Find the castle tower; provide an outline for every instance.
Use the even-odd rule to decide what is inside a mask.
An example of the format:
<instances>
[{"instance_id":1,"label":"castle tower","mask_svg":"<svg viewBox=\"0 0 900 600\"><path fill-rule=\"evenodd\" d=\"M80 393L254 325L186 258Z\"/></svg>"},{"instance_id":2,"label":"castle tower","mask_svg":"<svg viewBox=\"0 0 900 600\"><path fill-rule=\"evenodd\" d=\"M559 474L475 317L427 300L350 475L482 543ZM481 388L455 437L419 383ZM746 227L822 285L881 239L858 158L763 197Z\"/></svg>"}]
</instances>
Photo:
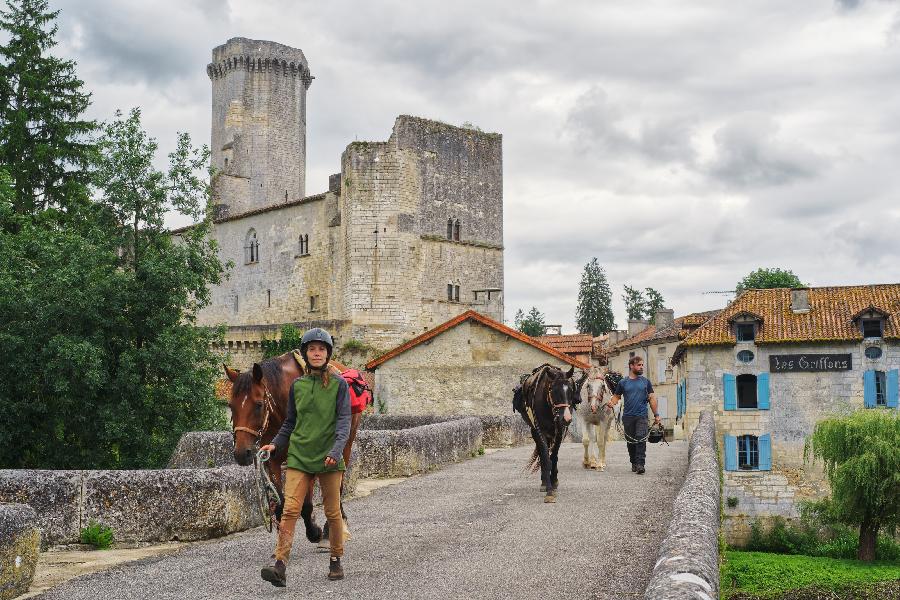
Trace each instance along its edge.
<instances>
[{"instance_id":1,"label":"castle tower","mask_svg":"<svg viewBox=\"0 0 900 600\"><path fill-rule=\"evenodd\" d=\"M214 190L220 216L238 214L303 198L305 194L306 124L306 92L313 79L303 51L274 42L234 38L212 50L212 62L206 67L212 86L211 161L218 174Z\"/></svg>"}]
</instances>

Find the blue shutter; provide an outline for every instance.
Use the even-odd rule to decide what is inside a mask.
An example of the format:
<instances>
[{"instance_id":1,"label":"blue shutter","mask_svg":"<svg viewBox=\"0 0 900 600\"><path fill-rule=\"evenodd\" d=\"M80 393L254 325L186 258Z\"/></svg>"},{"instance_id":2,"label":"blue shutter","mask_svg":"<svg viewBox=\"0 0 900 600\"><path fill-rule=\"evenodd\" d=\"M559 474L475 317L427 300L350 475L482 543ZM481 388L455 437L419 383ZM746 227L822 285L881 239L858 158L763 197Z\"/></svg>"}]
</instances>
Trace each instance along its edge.
<instances>
[{"instance_id":1,"label":"blue shutter","mask_svg":"<svg viewBox=\"0 0 900 600\"><path fill-rule=\"evenodd\" d=\"M900 372L898 369L894 369L887 372L886 377L886 401L887 407L896 408L898 407L898 394L900 394L900 389L898 389L900 382L898 382L898 375Z\"/></svg>"},{"instance_id":2,"label":"blue shutter","mask_svg":"<svg viewBox=\"0 0 900 600\"><path fill-rule=\"evenodd\" d=\"M725 451L725 471L737 471L737 440L736 436L724 435Z\"/></svg>"},{"instance_id":3,"label":"blue shutter","mask_svg":"<svg viewBox=\"0 0 900 600\"><path fill-rule=\"evenodd\" d=\"M874 408L876 405L876 375L874 370L868 370L864 372L864 408Z\"/></svg>"},{"instance_id":4,"label":"blue shutter","mask_svg":"<svg viewBox=\"0 0 900 600\"><path fill-rule=\"evenodd\" d=\"M771 470L771 438L770 434L766 434L758 437L759 462L759 470L766 471Z\"/></svg>"},{"instance_id":5,"label":"blue shutter","mask_svg":"<svg viewBox=\"0 0 900 600\"><path fill-rule=\"evenodd\" d=\"M757 377L757 408L761 410L770 410L770 404L769 373L759 373Z\"/></svg>"},{"instance_id":6,"label":"blue shutter","mask_svg":"<svg viewBox=\"0 0 900 600\"><path fill-rule=\"evenodd\" d=\"M737 406L736 393L736 377L732 374L727 373L723 375L724 403L724 410L736 410Z\"/></svg>"}]
</instances>

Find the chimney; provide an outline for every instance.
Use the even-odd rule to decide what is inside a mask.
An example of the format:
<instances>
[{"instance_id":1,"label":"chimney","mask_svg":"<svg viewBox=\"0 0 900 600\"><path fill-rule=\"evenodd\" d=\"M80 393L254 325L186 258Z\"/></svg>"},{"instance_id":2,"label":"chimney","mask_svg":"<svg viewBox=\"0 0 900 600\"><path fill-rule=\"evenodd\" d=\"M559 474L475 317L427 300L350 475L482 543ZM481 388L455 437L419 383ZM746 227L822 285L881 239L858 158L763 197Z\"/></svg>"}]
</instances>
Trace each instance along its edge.
<instances>
[{"instance_id":1,"label":"chimney","mask_svg":"<svg viewBox=\"0 0 900 600\"><path fill-rule=\"evenodd\" d=\"M628 319L628 338L638 334L649 326L649 320L633 319Z\"/></svg>"},{"instance_id":2,"label":"chimney","mask_svg":"<svg viewBox=\"0 0 900 600\"><path fill-rule=\"evenodd\" d=\"M670 326L674 323L674 310L672 309L663 308L656 311L655 318L655 325L658 331Z\"/></svg>"},{"instance_id":3,"label":"chimney","mask_svg":"<svg viewBox=\"0 0 900 600\"><path fill-rule=\"evenodd\" d=\"M791 309L794 314L805 314L810 312L808 288L791 289Z\"/></svg>"}]
</instances>

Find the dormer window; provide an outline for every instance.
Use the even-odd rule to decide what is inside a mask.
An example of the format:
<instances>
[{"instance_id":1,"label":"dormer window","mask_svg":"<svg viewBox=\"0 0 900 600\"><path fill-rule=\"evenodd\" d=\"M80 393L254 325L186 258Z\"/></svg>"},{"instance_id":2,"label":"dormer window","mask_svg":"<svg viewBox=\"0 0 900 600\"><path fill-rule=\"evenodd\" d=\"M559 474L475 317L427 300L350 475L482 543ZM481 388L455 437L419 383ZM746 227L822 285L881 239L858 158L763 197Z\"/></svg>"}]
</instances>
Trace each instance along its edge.
<instances>
[{"instance_id":1,"label":"dormer window","mask_svg":"<svg viewBox=\"0 0 900 600\"><path fill-rule=\"evenodd\" d=\"M755 339L755 324L751 322L752 323L736 323L735 328L736 340L739 342L753 342Z\"/></svg>"},{"instance_id":2,"label":"dormer window","mask_svg":"<svg viewBox=\"0 0 900 600\"><path fill-rule=\"evenodd\" d=\"M883 337L883 320L879 318L873 318L871 319L861 319L861 327L863 338L879 338Z\"/></svg>"}]
</instances>

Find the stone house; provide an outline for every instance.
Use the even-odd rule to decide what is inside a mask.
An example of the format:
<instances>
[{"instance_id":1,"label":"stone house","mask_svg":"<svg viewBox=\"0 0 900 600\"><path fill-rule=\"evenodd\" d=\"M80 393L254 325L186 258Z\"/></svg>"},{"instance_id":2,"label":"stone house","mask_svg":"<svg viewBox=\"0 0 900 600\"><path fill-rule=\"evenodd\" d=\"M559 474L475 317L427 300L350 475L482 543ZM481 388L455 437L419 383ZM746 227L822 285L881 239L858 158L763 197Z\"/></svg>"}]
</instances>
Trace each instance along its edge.
<instances>
[{"instance_id":1,"label":"stone house","mask_svg":"<svg viewBox=\"0 0 900 600\"><path fill-rule=\"evenodd\" d=\"M598 364L593 360L593 337L589 334L559 334L555 335L545 335L534 338L541 343L567 355L576 360L588 364Z\"/></svg>"},{"instance_id":2,"label":"stone house","mask_svg":"<svg viewBox=\"0 0 900 600\"><path fill-rule=\"evenodd\" d=\"M628 362L632 356L638 355L644 359L645 371L644 375L651 381L657 397L658 409L664 427L673 439L686 439L686 433L678 399L678 390L673 369L670 362L679 343L719 311L711 311L693 314L675 318L673 309L661 309L655 314L654 325L645 320L629 320L629 329L625 332L611 332L611 336L616 341L606 348L608 368L624 375L629 371Z\"/></svg>"},{"instance_id":3,"label":"stone house","mask_svg":"<svg viewBox=\"0 0 900 600\"><path fill-rule=\"evenodd\" d=\"M389 348L471 308L503 320L503 225L502 136L407 115L397 117L387 141L349 143L340 159L340 172L330 177L327 192L306 195L306 156L307 92L314 78L302 50L269 41L234 38L214 49L207 70L212 89L211 161L216 174L213 180L215 215L211 237L218 243L220 259L233 265L227 278L211 289L211 303L198 314L199 325L226 326L224 351L235 366L244 368L262 356L261 340L277 338L282 325L327 327L340 345L353 339L376 348Z\"/></svg>"},{"instance_id":4,"label":"stone house","mask_svg":"<svg viewBox=\"0 0 900 600\"><path fill-rule=\"evenodd\" d=\"M521 375L546 362L564 368L589 369L590 365L575 359L482 314L469 310L399 346L368 363L366 369L375 373L374 395L380 412L397 415L512 415L512 393Z\"/></svg>"},{"instance_id":5,"label":"stone house","mask_svg":"<svg viewBox=\"0 0 900 600\"><path fill-rule=\"evenodd\" d=\"M726 539L738 545L747 540L750 523L777 515L790 518L798 516L798 501L823 497L829 490L820 465L804 461L804 442L818 421L829 415L848 413L859 409L898 411L900 342L900 284L812 288L747 290L678 345L672 360L679 399L689 430L695 428L701 409L714 410L722 452Z\"/></svg>"}]
</instances>

